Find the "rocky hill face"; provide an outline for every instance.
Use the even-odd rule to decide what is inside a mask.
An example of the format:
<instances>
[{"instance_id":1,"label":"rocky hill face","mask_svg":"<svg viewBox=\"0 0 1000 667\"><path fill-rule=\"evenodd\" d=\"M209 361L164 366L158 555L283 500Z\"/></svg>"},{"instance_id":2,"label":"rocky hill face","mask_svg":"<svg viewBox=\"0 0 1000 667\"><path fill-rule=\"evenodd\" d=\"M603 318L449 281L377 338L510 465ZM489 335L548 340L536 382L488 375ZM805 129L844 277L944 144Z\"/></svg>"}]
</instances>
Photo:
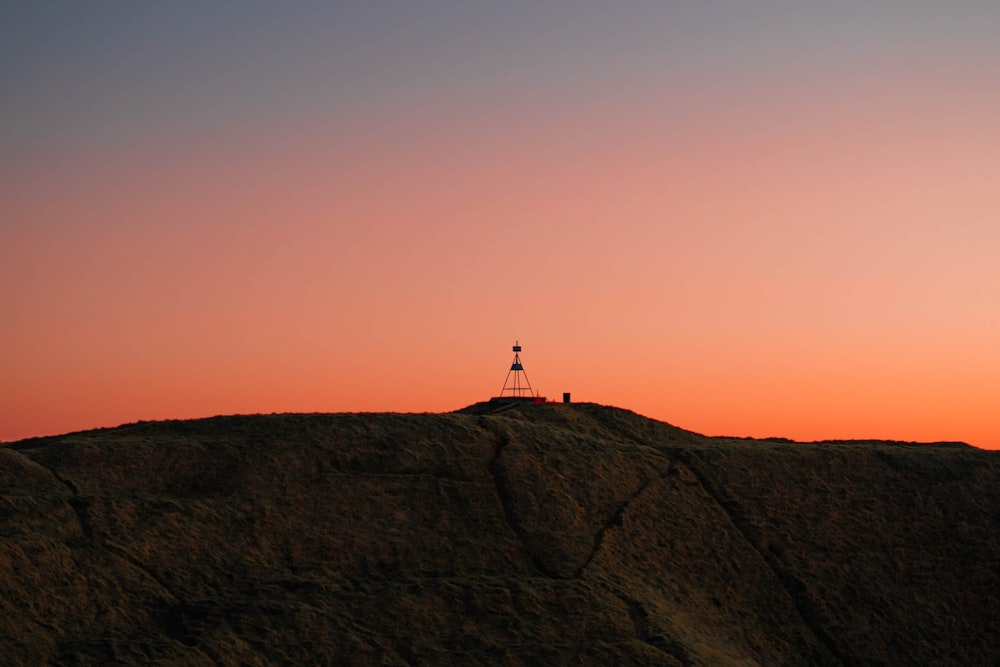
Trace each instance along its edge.
<instances>
[{"instance_id":1,"label":"rocky hill face","mask_svg":"<svg viewBox=\"0 0 1000 667\"><path fill-rule=\"evenodd\" d=\"M0 641L3 664L271 665L275 664L914 665L996 665L1000 659L1000 464L998 454L955 444L819 443L710 439L620 410L582 404L523 406L496 413L481 405L446 415L276 415L146 423L0 446Z\"/></svg>"}]
</instances>

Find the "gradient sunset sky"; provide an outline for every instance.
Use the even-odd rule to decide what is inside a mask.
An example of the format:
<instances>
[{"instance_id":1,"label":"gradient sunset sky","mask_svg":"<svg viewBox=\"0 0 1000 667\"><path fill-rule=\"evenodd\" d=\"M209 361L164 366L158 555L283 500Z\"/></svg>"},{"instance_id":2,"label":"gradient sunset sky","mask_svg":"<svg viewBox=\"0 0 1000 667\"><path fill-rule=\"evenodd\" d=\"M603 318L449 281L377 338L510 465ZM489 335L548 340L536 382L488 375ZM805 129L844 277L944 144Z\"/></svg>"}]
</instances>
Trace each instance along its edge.
<instances>
[{"instance_id":1,"label":"gradient sunset sky","mask_svg":"<svg viewBox=\"0 0 1000 667\"><path fill-rule=\"evenodd\" d=\"M571 2L3 2L0 11L0 441L145 420L235 413L454 410L500 392L517 338L532 385L544 395L616 405L709 435L962 441L1000 449L1000 2Z\"/></svg>"}]
</instances>

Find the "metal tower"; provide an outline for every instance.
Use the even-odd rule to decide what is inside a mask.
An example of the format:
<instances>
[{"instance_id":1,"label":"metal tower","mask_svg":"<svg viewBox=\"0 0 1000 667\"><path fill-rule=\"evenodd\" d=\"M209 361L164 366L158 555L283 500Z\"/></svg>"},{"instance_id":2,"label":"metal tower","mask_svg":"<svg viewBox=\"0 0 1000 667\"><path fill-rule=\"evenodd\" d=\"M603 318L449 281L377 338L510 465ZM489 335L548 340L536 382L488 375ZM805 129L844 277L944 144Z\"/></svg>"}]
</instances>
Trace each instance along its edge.
<instances>
[{"instance_id":1,"label":"metal tower","mask_svg":"<svg viewBox=\"0 0 1000 667\"><path fill-rule=\"evenodd\" d=\"M509 392L511 397L534 397L527 375L520 360L519 355L522 349L516 340L513 347L514 357L513 362L505 380L500 396L502 398ZM513 374L513 382L510 381Z\"/></svg>"}]
</instances>

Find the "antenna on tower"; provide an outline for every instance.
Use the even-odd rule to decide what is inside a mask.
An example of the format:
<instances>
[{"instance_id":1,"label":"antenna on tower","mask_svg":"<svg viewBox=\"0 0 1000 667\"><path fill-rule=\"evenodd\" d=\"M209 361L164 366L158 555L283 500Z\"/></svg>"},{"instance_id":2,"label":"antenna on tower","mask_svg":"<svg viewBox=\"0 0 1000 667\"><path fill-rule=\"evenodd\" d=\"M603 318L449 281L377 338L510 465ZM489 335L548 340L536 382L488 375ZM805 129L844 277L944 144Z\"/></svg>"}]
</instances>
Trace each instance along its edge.
<instances>
[{"instance_id":1,"label":"antenna on tower","mask_svg":"<svg viewBox=\"0 0 1000 667\"><path fill-rule=\"evenodd\" d=\"M500 394L501 399L508 392L510 392L510 396L518 398L526 397L534 397L528 378L519 357L522 348L516 340L513 348L514 358ZM513 381L510 380L513 374Z\"/></svg>"}]
</instances>

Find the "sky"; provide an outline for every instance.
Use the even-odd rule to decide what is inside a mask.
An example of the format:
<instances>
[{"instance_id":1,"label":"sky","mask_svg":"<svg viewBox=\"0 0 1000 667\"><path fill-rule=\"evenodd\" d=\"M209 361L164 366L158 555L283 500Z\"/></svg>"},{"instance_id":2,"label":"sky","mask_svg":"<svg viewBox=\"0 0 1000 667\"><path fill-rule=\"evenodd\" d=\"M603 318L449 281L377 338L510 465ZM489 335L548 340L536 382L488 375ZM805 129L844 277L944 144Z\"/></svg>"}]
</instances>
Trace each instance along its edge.
<instances>
[{"instance_id":1,"label":"sky","mask_svg":"<svg viewBox=\"0 0 1000 667\"><path fill-rule=\"evenodd\" d=\"M615 405L708 435L956 441L1000 450L1000 20L1000 4L980 2L599 2L591 0L528 2L11 2L0 9L0 441L136 422L240 413L453 410L500 393L518 340L532 387L544 396Z\"/></svg>"}]
</instances>

